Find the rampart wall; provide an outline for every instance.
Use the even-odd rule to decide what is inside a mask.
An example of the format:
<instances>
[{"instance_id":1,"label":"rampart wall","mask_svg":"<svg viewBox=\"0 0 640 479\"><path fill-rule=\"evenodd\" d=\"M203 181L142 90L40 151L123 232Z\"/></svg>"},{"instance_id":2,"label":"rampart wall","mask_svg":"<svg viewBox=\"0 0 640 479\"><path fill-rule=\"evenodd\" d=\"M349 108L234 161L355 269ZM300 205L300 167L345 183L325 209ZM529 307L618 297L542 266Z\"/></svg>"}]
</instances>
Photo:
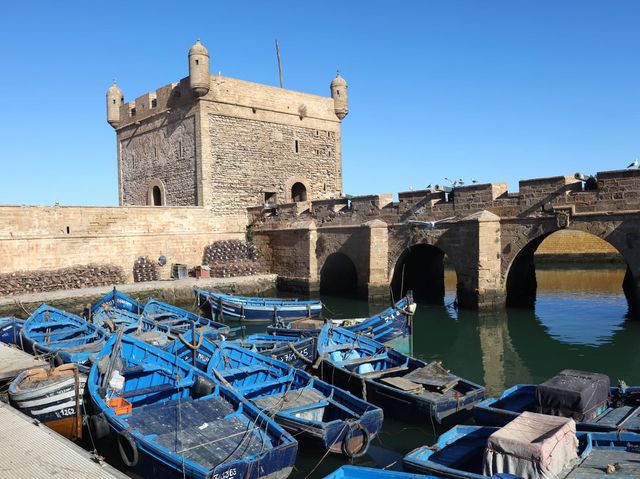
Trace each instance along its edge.
<instances>
[{"instance_id":1,"label":"rampart wall","mask_svg":"<svg viewBox=\"0 0 640 479\"><path fill-rule=\"evenodd\" d=\"M127 280L131 282L134 262L139 256L148 256L156 261L161 255L166 256L168 264L162 270L162 277L168 277L172 263L181 263L193 266L201 263L205 246L216 240L244 238L246 217L215 218L208 209L193 207L140 207L0 206L0 274L21 271L33 271L50 270L94 263L119 266L124 270Z\"/></svg>"}]
</instances>

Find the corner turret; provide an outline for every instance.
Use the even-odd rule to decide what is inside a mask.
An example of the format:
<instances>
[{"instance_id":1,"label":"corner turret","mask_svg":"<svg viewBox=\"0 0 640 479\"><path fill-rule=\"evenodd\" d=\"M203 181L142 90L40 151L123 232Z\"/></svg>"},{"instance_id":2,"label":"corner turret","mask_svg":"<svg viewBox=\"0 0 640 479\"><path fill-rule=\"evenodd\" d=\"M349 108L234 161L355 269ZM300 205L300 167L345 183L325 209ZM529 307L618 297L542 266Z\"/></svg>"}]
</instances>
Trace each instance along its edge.
<instances>
[{"instance_id":1,"label":"corner turret","mask_svg":"<svg viewBox=\"0 0 640 479\"><path fill-rule=\"evenodd\" d=\"M202 96L207 94L210 88L209 56L209 52L198 39L189 51L189 76L191 89L195 96Z\"/></svg>"},{"instance_id":2,"label":"corner turret","mask_svg":"<svg viewBox=\"0 0 640 479\"><path fill-rule=\"evenodd\" d=\"M108 89L106 94L107 110L107 121L113 128L117 128L120 123L120 105L124 103L123 93L114 80L113 84Z\"/></svg>"},{"instance_id":3,"label":"corner turret","mask_svg":"<svg viewBox=\"0 0 640 479\"><path fill-rule=\"evenodd\" d=\"M347 85L346 81L342 78L338 72L331 83L331 96L334 101L334 108L336 116L341 120L348 114L348 100Z\"/></svg>"}]
</instances>

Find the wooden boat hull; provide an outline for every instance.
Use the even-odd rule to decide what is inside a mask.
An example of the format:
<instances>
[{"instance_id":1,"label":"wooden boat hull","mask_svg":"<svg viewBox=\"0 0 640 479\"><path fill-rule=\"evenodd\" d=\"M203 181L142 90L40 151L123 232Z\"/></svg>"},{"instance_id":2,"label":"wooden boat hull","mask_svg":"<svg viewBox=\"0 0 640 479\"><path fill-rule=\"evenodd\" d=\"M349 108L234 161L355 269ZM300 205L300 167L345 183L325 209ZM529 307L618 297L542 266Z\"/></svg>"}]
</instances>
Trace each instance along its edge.
<instances>
[{"instance_id":1,"label":"wooden boat hull","mask_svg":"<svg viewBox=\"0 0 640 479\"><path fill-rule=\"evenodd\" d=\"M11 405L25 414L36 419L67 438L77 440L82 438L82 406L87 374L77 371L73 365L64 365L50 371L40 369L24 371L10 384L8 394Z\"/></svg>"},{"instance_id":2,"label":"wooden boat hull","mask_svg":"<svg viewBox=\"0 0 640 479\"><path fill-rule=\"evenodd\" d=\"M476 423L483 426L502 427L514 419L521 413L525 411L535 412L535 393L537 386L528 384L514 386L508 389L498 398L487 398L473 407L473 415ZM576 429L584 431L615 431L621 429L640 434L640 387L628 387L623 390L616 388L610 388L611 397L622 405L616 406L612 405L592 421L576 421Z\"/></svg>"},{"instance_id":3,"label":"wooden boat hull","mask_svg":"<svg viewBox=\"0 0 640 479\"><path fill-rule=\"evenodd\" d=\"M469 458L481 456L489 437L497 428L481 426L456 426L439 437L435 445L430 447L423 446L412 451L403 458L403 468L408 471L423 474L434 474L443 478L460 479L486 479L484 475L476 469L482 462L477 463L475 467L470 467L471 462ZM640 475L640 435L634 433L618 432L591 432L581 431L576 434L578 441L578 461L568 475L560 478L583 479L605 477L609 465L615 467L611 477L631 478ZM616 471L616 466L620 468Z\"/></svg>"},{"instance_id":4,"label":"wooden boat hull","mask_svg":"<svg viewBox=\"0 0 640 479\"><path fill-rule=\"evenodd\" d=\"M101 299L92 305L90 313L93 315L95 313L106 306L110 309L123 310L139 315L142 311L143 307L137 300L113 288L113 290L108 293Z\"/></svg>"},{"instance_id":5,"label":"wooden boat hull","mask_svg":"<svg viewBox=\"0 0 640 479\"><path fill-rule=\"evenodd\" d=\"M321 378L362 398L383 408L388 415L407 420L418 420L441 424L456 421L469 414L473 405L484 398L484 387L449 373L437 362L428 363L405 355L381 343L341 328L332 328L326 324L318 338L318 353L322 359L317 373Z\"/></svg>"},{"instance_id":6,"label":"wooden boat hull","mask_svg":"<svg viewBox=\"0 0 640 479\"><path fill-rule=\"evenodd\" d=\"M329 361L323 360L319 366L317 373L320 378L365 400L382 408L387 416L406 421L418 420L426 423L449 424L461 420L470 414L474 404L484 399L484 390L478 386L474 392L458 400L438 401L428 401L419 396L381 385L373 381L365 379L333 364Z\"/></svg>"},{"instance_id":7,"label":"wooden boat hull","mask_svg":"<svg viewBox=\"0 0 640 479\"><path fill-rule=\"evenodd\" d=\"M322 303L318 301L300 301L264 298L237 297L228 295L224 295L203 290L195 289L196 300L200 309L206 316L223 321L227 320L259 323L268 322L278 318L285 320L290 320L304 318L318 318L322 312Z\"/></svg>"},{"instance_id":8,"label":"wooden boat hull","mask_svg":"<svg viewBox=\"0 0 640 479\"><path fill-rule=\"evenodd\" d=\"M442 476L438 476L417 474L393 470L381 469L376 469L368 467L346 465L335 470L335 471L324 477L324 479L442 479Z\"/></svg>"},{"instance_id":9,"label":"wooden boat hull","mask_svg":"<svg viewBox=\"0 0 640 479\"><path fill-rule=\"evenodd\" d=\"M74 315L47 305L43 304L26 320L20 334L22 343L26 350L36 355L47 354L55 355L60 364L67 363L86 363L91 361L104 345L107 334L103 329Z\"/></svg>"},{"instance_id":10,"label":"wooden boat hull","mask_svg":"<svg viewBox=\"0 0 640 479\"><path fill-rule=\"evenodd\" d=\"M153 299L149 299L145 305L142 313L143 317L155 324L158 329L167 333L170 339L176 339L178 335L183 334L192 329L193 325L199 329L205 329L212 333L217 333L218 335L229 336L231 332L231 328L226 325L198 315L178 307Z\"/></svg>"},{"instance_id":11,"label":"wooden boat hull","mask_svg":"<svg viewBox=\"0 0 640 479\"><path fill-rule=\"evenodd\" d=\"M416 307L411 294L410 292L393 306L379 313L368 318L339 320L333 319L326 321L334 327L341 327L345 329L365 336L380 342L386 343L411 333L412 320ZM269 334L296 337L308 337L317 336L323 326L322 322L314 321L318 324L311 324L300 327L305 320L290 322L286 327L274 324L266 329Z\"/></svg>"},{"instance_id":12,"label":"wooden boat hull","mask_svg":"<svg viewBox=\"0 0 640 479\"><path fill-rule=\"evenodd\" d=\"M297 443L288 433L237 393L218 384L214 378L198 370L171 354L124 335L114 335L99 355L91 370L87 385L94 409L106 422L112 436L117 439L122 458L131 470L146 477L187 477L199 479L246 477L252 479L283 479L291 472L297 451ZM123 377L122 389L116 389L117 396L127 400L132 408L121 415L107 405L105 396L112 380Z\"/></svg>"},{"instance_id":13,"label":"wooden boat hull","mask_svg":"<svg viewBox=\"0 0 640 479\"><path fill-rule=\"evenodd\" d=\"M0 342L14 345L19 344L20 340L20 332L22 329L25 320L13 317L4 317L0 319Z\"/></svg>"},{"instance_id":14,"label":"wooden boat hull","mask_svg":"<svg viewBox=\"0 0 640 479\"><path fill-rule=\"evenodd\" d=\"M263 334L257 335L252 335L242 340L237 340L237 344L243 347L257 352L265 356L270 357L283 362L295 368L305 369L315 361L317 356L316 337L301 338L274 336Z\"/></svg>"}]
</instances>

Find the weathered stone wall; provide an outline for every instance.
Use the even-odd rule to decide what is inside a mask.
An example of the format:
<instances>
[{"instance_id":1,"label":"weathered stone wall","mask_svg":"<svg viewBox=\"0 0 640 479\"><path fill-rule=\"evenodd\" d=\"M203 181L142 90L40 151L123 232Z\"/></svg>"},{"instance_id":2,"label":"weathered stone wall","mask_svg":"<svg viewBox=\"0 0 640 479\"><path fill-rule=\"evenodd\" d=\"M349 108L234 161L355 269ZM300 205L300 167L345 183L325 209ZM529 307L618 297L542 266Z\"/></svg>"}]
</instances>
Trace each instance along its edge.
<instances>
[{"instance_id":1,"label":"weathered stone wall","mask_svg":"<svg viewBox=\"0 0 640 479\"><path fill-rule=\"evenodd\" d=\"M308 199L320 199L339 196L341 187L338 171L340 162L336 145L339 140L334 131L321 130L210 114L208 118L212 163L210 180L212 192L211 205L215 214L225 215L237 213L239 206L244 208L265 202L265 192L275 193L275 202L284 203L292 201L291 188L295 182L304 183Z\"/></svg>"},{"instance_id":2,"label":"weathered stone wall","mask_svg":"<svg viewBox=\"0 0 640 479\"><path fill-rule=\"evenodd\" d=\"M131 282L134 262L139 256L148 256L155 259L162 255L167 257L168 265L161 269L163 277L168 277L172 263L183 263L191 266L201 264L205 246L218 239L243 238L247 218L237 217L215 218L211 211L203 208L113 207L51 207L29 206L0 206L0 273L49 270L96 263L123 267L127 280Z\"/></svg>"},{"instance_id":3,"label":"weathered stone wall","mask_svg":"<svg viewBox=\"0 0 640 479\"><path fill-rule=\"evenodd\" d=\"M119 133L119 146L121 185L121 205L146 205L153 204L150 197L150 189L154 186L159 186L162 196L163 204L169 206L194 206L199 204L197 183L198 179L196 133L196 111L187 107L175 109L168 115L158 115L141 125L132 125Z\"/></svg>"}]
</instances>

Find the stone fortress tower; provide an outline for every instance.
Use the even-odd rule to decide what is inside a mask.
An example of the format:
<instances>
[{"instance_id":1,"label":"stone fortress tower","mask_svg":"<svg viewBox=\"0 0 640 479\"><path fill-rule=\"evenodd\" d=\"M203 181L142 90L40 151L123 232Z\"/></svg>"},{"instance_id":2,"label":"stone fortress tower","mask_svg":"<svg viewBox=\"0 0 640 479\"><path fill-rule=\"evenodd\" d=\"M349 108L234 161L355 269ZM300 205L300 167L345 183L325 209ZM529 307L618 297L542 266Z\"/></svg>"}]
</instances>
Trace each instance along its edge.
<instances>
[{"instance_id":1,"label":"stone fortress tower","mask_svg":"<svg viewBox=\"0 0 640 479\"><path fill-rule=\"evenodd\" d=\"M339 74L331 83L331 98L313 95L211 74L209 68L209 51L198 40L189 51L189 77L147 93L129 102L125 102L122 91L115 83L107 90L107 120L116 131L118 148L119 198L120 205L202 206L211 209L213 214L245 220L247 207L263 204L277 204L339 197L342 193L341 147L340 132L341 121L348 113L347 84Z\"/></svg>"}]
</instances>

